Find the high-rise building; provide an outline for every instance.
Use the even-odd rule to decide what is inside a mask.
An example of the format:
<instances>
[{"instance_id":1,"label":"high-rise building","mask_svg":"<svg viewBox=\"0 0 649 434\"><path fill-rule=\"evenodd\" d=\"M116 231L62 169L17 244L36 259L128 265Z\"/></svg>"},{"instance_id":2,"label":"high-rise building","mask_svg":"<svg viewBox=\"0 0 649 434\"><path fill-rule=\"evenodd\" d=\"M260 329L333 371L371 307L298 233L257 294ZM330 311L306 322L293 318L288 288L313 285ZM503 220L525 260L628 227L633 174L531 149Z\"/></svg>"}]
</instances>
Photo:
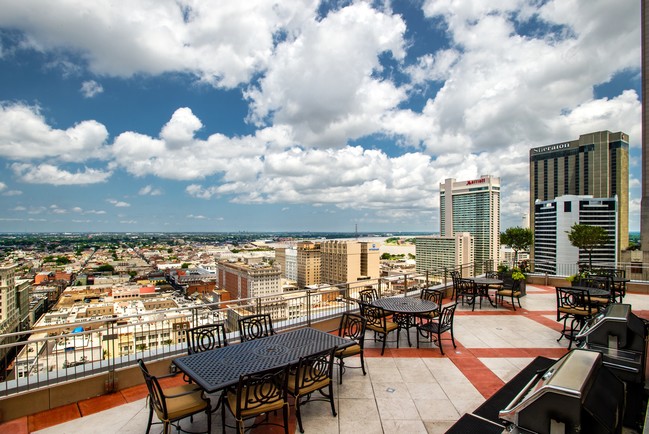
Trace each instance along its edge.
<instances>
[{"instance_id":1,"label":"high-rise building","mask_svg":"<svg viewBox=\"0 0 649 434\"><path fill-rule=\"evenodd\" d=\"M322 282L321 265L321 252L320 245L309 241L297 243L297 280L298 288L302 289L312 285L318 285Z\"/></svg>"},{"instance_id":2,"label":"high-rise building","mask_svg":"<svg viewBox=\"0 0 649 434\"><path fill-rule=\"evenodd\" d=\"M452 237L459 232L469 232L474 238L474 249L475 273L483 273L490 268L494 268L499 257L500 245L500 178L484 175L478 179L458 182L453 179L446 179L444 183L440 183L440 236L445 237Z\"/></svg>"},{"instance_id":3,"label":"high-rise building","mask_svg":"<svg viewBox=\"0 0 649 434\"><path fill-rule=\"evenodd\" d=\"M344 283L357 280L361 276L360 272L361 268L361 244L355 241L349 241L329 240L321 243L321 259L322 283L333 284Z\"/></svg>"},{"instance_id":4,"label":"high-rise building","mask_svg":"<svg viewBox=\"0 0 649 434\"><path fill-rule=\"evenodd\" d=\"M629 136L622 132L600 131L581 135L579 139L530 149L530 205L531 221L536 222L534 213L536 201L548 201L564 195L589 195L595 198L613 198L617 196L618 204L618 216L617 237L620 250L628 248L629 194L629 163L628 158Z\"/></svg>"},{"instance_id":5,"label":"high-rise building","mask_svg":"<svg viewBox=\"0 0 649 434\"><path fill-rule=\"evenodd\" d=\"M275 263L280 269L283 277L293 281L297 281L297 251L296 247L279 247L275 249Z\"/></svg>"},{"instance_id":6,"label":"high-rise building","mask_svg":"<svg viewBox=\"0 0 649 434\"><path fill-rule=\"evenodd\" d=\"M229 293L231 299L242 299L275 295L280 295L282 291L281 287L280 276L281 273L278 267L272 266L266 263L250 261L242 262L240 261L234 262L226 260L218 263L217 270L218 282L220 287Z\"/></svg>"},{"instance_id":7,"label":"high-rise building","mask_svg":"<svg viewBox=\"0 0 649 434\"><path fill-rule=\"evenodd\" d=\"M642 185L641 212L641 241L642 255L640 255L639 262L649 262L649 105L649 32L647 28L647 19L649 19L649 1L641 0L641 51L642 101Z\"/></svg>"},{"instance_id":8,"label":"high-rise building","mask_svg":"<svg viewBox=\"0 0 649 434\"><path fill-rule=\"evenodd\" d=\"M15 272L17 265L13 264L0 267L0 334L2 334L14 332L19 320L19 314L16 301Z\"/></svg>"},{"instance_id":9,"label":"high-rise building","mask_svg":"<svg viewBox=\"0 0 649 434\"><path fill-rule=\"evenodd\" d=\"M469 232L456 232L454 236L428 236L415 238L416 258L416 269L417 273L433 272L434 273L441 273L444 269L451 270L457 269L458 266L463 265L462 274L468 276L473 275L472 266L474 262L474 238Z\"/></svg>"},{"instance_id":10,"label":"high-rise building","mask_svg":"<svg viewBox=\"0 0 649 434\"><path fill-rule=\"evenodd\" d=\"M380 277L379 262L379 248L376 243L368 242L361 242L354 240L329 240L320 242L298 242L296 259L297 265L297 283L299 289L324 284L336 284Z\"/></svg>"},{"instance_id":11,"label":"high-rise building","mask_svg":"<svg viewBox=\"0 0 649 434\"><path fill-rule=\"evenodd\" d=\"M18 304L15 277L16 264L10 264L6 265L0 265L0 336L18 331L20 320L20 314ZM9 344L17 341L17 336L5 336L0 341L0 360L3 360L10 348L1 348L1 344Z\"/></svg>"},{"instance_id":12,"label":"high-rise building","mask_svg":"<svg viewBox=\"0 0 649 434\"><path fill-rule=\"evenodd\" d=\"M617 198L594 198L590 196L583 196L565 195L546 201L536 201L535 206L534 243L535 272L546 272L553 275L569 275L577 272L576 263L588 264L589 260L588 252L579 249L571 244L568 238L568 233L574 224L579 224L602 227L608 232L609 242L605 245L597 247L592 253L592 263L607 267L614 266L617 262L617 231L618 203Z\"/></svg>"},{"instance_id":13,"label":"high-rise building","mask_svg":"<svg viewBox=\"0 0 649 434\"><path fill-rule=\"evenodd\" d=\"M360 242L361 248L361 266L360 273L361 277L365 277L371 279L380 277L380 261L379 248L377 244L372 242Z\"/></svg>"}]
</instances>

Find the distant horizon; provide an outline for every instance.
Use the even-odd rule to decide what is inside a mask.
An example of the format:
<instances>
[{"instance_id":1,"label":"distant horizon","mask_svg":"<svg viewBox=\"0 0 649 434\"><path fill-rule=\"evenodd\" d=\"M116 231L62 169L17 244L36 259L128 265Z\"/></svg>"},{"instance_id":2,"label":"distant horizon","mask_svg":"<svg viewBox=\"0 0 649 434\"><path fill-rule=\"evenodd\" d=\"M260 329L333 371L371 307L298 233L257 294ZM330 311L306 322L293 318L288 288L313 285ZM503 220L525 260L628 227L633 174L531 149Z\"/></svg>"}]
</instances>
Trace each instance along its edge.
<instances>
[{"instance_id":1,"label":"distant horizon","mask_svg":"<svg viewBox=\"0 0 649 434\"><path fill-rule=\"evenodd\" d=\"M112 231L45 231L23 232L0 232L0 236L6 235L31 234L37 235L48 234L55 235L78 234L122 234L126 235L131 234L343 234L356 235L360 236L381 234L387 236L394 235L439 234L439 231L369 231L365 232L313 230L311 231L280 231L269 230L265 231L130 231L126 232ZM629 235L640 235L641 231L629 231Z\"/></svg>"},{"instance_id":2,"label":"distant horizon","mask_svg":"<svg viewBox=\"0 0 649 434\"><path fill-rule=\"evenodd\" d=\"M36 235L49 234L53 235L80 234L88 235L97 234L122 234L126 235L131 234L341 234L358 235L360 236L381 234L387 236L399 234L405 235L418 234L438 234L439 232L431 231L380 231L356 232L352 231L348 232L344 231L320 231L316 230L310 231L274 231L270 230L268 231L167 231L130 231L126 232L112 231L82 231L78 232L68 231L45 231L23 232L0 232L0 236L5 235L32 234Z\"/></svg>"}]
</instances>

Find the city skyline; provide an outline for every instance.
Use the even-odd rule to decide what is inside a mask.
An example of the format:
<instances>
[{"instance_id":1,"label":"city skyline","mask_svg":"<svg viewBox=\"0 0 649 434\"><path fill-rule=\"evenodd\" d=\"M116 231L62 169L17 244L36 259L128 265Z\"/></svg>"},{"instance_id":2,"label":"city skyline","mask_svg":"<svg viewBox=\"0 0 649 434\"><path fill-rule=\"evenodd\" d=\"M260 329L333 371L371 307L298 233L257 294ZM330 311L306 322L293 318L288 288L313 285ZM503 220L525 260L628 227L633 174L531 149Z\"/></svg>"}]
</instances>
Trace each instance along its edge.
<instances>
[{"instance_id":1,"label":"city skyline","mask_svg":"<svg viewBox=\"0 0 649 434\"><path fill-rule=\"evenodd\" d=\"M134 2L122 11L105 2L0 2L0 165L0 232L104 232L353 231L439 232L439 183L448 178L464 181L490 175L501 178L501 229L520 225L522 215L529 213L529 150L602 130L629 133L629 230L639 231L641 190L640 3L501 0L495 4L474 1L338 2L293 1L277 4L261 1L192 4L188 1Z\"/></svg>"}]
</instances>

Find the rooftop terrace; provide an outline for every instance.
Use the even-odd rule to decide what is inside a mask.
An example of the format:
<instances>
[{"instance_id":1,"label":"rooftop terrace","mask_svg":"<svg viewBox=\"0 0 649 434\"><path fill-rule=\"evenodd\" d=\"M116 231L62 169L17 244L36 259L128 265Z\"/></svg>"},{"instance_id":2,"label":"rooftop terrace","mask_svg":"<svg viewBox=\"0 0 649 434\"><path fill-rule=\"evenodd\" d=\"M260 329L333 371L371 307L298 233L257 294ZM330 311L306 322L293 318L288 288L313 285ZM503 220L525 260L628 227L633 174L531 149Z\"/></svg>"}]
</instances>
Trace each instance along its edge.
<instances>
[{"instance_id":1,"label":"rooftop terrace","mask_svg":"<svg viewBox=\"0 0 649 434\"><path fill-rule=\"evenodd\" d=\"M367 377L358 369L350 369L345 372L343 384L335 388L336 406L339 417L332 417L328 402L313 402L303 406L303 419L306 433L443 433L463 414L474 410L538 355L557 359L567 352L568 341L557 342L560 326L556 321L556 303L554 287L527 284L527 296L521 299L522 308L513 312L509 306L495 308L486 304L472 312L468 306L460 306L455 318L456 351L444 341L446 355L442 356L438 348L429 344L419 349L409 348L403 335L398 350L394 342L389 344L384 356L380 356L379 344L368 338L366 342L366 357ZM139 385L113 393L74 403L0 424L0 432L53 434L74 433L141 433L145 431L148 414L145 385ZM649 294L628 293L624 302L631 304L636 315L649 319ZM183 427L199 431L205 427L204 416L195 416L193 424L184 420ZM213 418L212 433L221 433L220 414ZM358 358L346 360L346 365L359 365ZM291 432L297 432L294 417L291 417ZM261 428L255 433L280 432ZM172 379L182 384L182 375Z\"/></svg>"}]
</instances>

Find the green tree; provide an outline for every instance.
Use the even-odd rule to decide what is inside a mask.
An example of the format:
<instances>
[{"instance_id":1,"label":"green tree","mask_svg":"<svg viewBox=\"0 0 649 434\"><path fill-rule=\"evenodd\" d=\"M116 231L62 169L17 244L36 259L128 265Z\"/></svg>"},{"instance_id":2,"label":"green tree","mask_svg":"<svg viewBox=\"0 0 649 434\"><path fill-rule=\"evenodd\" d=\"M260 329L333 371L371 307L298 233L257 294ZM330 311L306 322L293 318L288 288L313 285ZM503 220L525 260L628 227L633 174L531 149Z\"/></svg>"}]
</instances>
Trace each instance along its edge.
<instances>
[{"instance_id":1,"label":"green tree","mask_svg":"<svg viewBox=\"0 0 649 434\"><path fill-rule=\"evenodd\" d=\"M382 260L388 260L392 257L391 256L390 254L386 252L387 253L383 253L380 258Z\"/></svg>"},{"instance_id":2,"label":"green tree","mask_svg":"<svg viewBox=\"0 0 649 434\"><path fill-rule=\"evenodd\" d=\"M114 272L114 268L112 265L108 264L105 264L98 266L96 269L97 272Z\"/></svg>"},{"instance_id":3,"label":"green tree","mask_svg":"<svg viewBox=\"0 0 649 434\"><path fill-rule=\"evenodd\" d=\"M58 258L57 256L56 263L58 265L65 265L70 263L71 262L69 258L65 256L59 256Z\"/></svg>"},{"instance_id":4,"label":"green tree","mask_svg":"<svg viewBox=\"0 0 649 434\"><path fill-rule=\"evenodd\" d=\"M568 234L568 238L572 245L588 253L589 261L589 268L592 269L592 254L595 248L596 248L607 243L609 239L607 232L601 227L575 223L571 228L571 230L566 232Z\"/></svg>"},{"instance_id":5,"label":"green tree","mask_svg":"<svg viewBox=\"0 0 649 434\"><path fill-rule=\"evenodd\" d=\"M531 230L529 229L518 227L512 227L507 229L502 233L500 235L500 241L502 245L509 246L514 252L514 264L518 264L518 251L528 251L533 241L533 235Z\"/></svg>"},{"instance_id":6,"label":"green tree","mask_svg":"<svg viewBox=\"0 0 649 434\"><path fill-rule=\"evenodd\" d=\"M186 269L190 267L188 266L191 264L187 263L183 263L181 266L182 269Z\"/></svg>"}]
</instances>

